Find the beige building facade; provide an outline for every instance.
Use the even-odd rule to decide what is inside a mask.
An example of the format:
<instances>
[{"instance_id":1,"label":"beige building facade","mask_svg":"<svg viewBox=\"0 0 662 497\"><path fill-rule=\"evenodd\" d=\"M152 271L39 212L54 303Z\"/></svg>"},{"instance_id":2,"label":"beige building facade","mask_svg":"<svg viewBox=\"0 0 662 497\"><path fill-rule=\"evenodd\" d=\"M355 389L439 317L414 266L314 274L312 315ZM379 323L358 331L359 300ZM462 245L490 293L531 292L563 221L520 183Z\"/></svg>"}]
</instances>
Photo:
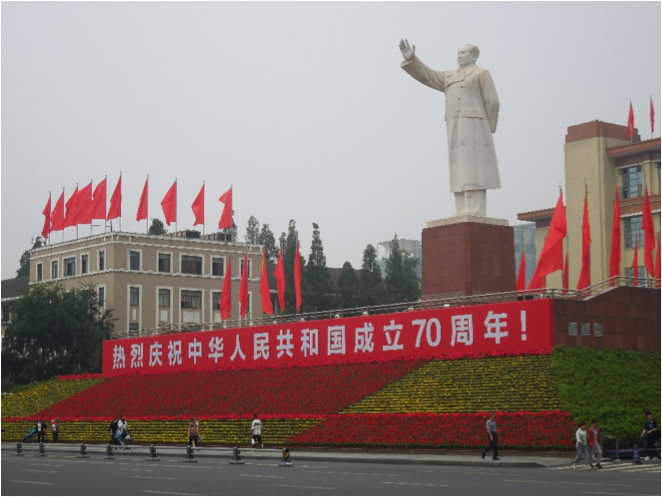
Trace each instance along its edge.
<instances>
[{"instance_id":1,"label":"beige building facade","mask_svg":"<svg viewBox=\"0 0 662 497\"><path fill-rule=\"evenodd\" d=\"M137 336L139 330L162 329L196 326L206 329L217 326L222 322L219 308L222 288L226 277L232 277L232 311L230 320L240 319L238 297L245 254L248 253L249 304L246 321L262 317L260 290L260 271L262 263L262 247L216 241L213 236L198 238L200 233L187 231L171 236L159 236L118 232L97 235L38 248L31 252L30 285L53 282L61 284L68 289L88 284L97 290L102 308L113 310L114 328L117 336ZM231 275L227 269L230 261Z\"/></svg>"},{"instance_id":2,"label":"beige building facade","mask_svg":"<svg viewBox=\"0 0 662 497\"><path fill-rule=\"evenodd\" d=\"M643 239L642 220L644 188L648 187L655 231L656 243L660 232L660 138L641 141L636 131L633 140L627 139L627 127L598 121L568 127L565 146L565 180L564 197L568 229L565 249L569 256L569 288L576 289L581 267L583 208L586 188L589 195L589 213L591 232L591 283L596 284L609 279L609 271L614 203L617 188L619 196L621 232L621 276L631 277L635 243L637 238L639 246L638 261L640 279L653 276L646 273L643 260ZM538 257L542 250L554 209L553 208L518 214L519 220L536 222L536 250ZM562 288L562 272L558 271L547 277L547 286L551 288Z\"/></svg>"}]
</instances>

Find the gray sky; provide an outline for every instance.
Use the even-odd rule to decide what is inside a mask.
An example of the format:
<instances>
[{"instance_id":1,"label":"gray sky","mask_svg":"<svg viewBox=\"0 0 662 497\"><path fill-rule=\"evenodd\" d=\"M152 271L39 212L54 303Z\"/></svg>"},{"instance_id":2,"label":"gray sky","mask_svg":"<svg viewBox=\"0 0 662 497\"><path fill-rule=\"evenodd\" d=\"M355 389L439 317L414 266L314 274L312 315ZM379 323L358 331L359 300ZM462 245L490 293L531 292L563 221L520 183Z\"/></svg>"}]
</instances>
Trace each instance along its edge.
<instances>
[{"instance_id":1,"label":"gray sky","mask_svg":"<svg viewBox=\"0 0 662 497\"><path fill-rule=\"evenodd\" d=\"M277 238L295 218L304 256L309 254L313 221L319 224L329 267L339 267L347 260L359 268L365 246L398 236L419 240L426 221L452 216L455 204L449 189L443 95L416 82L400 69L399 38L408 38L425 64L436 69L454 69L456 49L469 42L482 49L478 64L490 70L502 104L495 141L503 189L488 192L488 214L517 224L516 213L554 206L563 177L563 145L567 127L596 119L625 125L630 97L642 138L650 138L648 111L650 94L660 117L660 2L449 3L211 3L72 3L2 2L2 279L14 277L20 256L43 227L42 212L51 190L54 203L65 186L67 199L75 187L108 178L108 199L122 170L123 174L122 231L145 232L145 223L134 220L145 176L150 175L149 216L164 219L160 202L175 178L179 178L178 229L192 228L194 218L190 205L206 180L206 232L214 232L223 207L216 199L233 184L236 219L242 240L250 214L269 225ZM75 238L75 228L66 229L65 240ZM80 237L89 234L89 227L79 228ZM62 241L61 231L52 240Z\"/></svg>"}]
</instances>

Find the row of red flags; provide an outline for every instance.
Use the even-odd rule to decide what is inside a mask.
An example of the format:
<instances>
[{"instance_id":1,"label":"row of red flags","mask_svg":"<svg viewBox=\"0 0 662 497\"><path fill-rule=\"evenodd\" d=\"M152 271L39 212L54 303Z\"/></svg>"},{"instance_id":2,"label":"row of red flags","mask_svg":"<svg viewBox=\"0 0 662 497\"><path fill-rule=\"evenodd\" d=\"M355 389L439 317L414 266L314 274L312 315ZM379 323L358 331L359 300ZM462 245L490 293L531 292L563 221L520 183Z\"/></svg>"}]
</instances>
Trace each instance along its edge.
<instances>
[{"instance_id":1,"label":"row of red flags","mask_svg":"<svg viewBox=\"0 0 662 497\"><path fill-rule=\"evenodd\" d=\"M260 281L260 290L263 314L270 315L274 314L269 285L266 262L267 256L265 247L263 254ZM225 320L230 317L232 308L231 293L231 263L229 258L220 301L221 318ZM248 255L246 251L243 267L239 292L240 316L245 319L248 308ZM282 250L281 248L274 274L277 281L277 291L281 312L285 310L285 292L286 284ZM301 275L299 242L297 241L295 257L294 274L294 280L297 312L300 312L302 300L301 295Z\"/></svg>"},{"instance_id":2,"label":"row of red flags","mask_svg":"<svg viewBox=\"0 0 662 497\"><path fill-rule=\"evenodd\" d=\"M536 269L528 285L528 289L546 288L546 276L558 270L563 270L563 289L568 291L568 253L563 259L563 240L567 235L567 224L562 192L558 200ZM644 234L644 265L648 273L659 281L661 276L660 251L660 241L658 236L656 260L653 262L653 253L656 247L654 226L648 189L646 186L644 197L642 219L642 227ZM576 289L581 290L591 286L590 265L590 249L591 241L588 188L586 190L583 214L582 233L582 264ZM616 284L615 278L620 276L621 248L620 209L619 196L617 189L614 204L609 272L612 287ZM518 292L527 289L526 282L526 251L523 249L516 285ZM634 285L638 287L638 252L639 246L638 235L635 239L634 257L632 265ZM657 287L661 286L658 281Z\"/></svg>"},{"instance_id":3,"label":"row of red flags","mask_svg":"<svg viewBox=\"0 0 662 497\"><path fill-rule=\"evenodd\" d=\"M110 199L110 207L106 211L106 179L100 181L93 190L93 182L81 189L77 187L66 202L64 190L51 210L50 196L42 213L45 217L41 235L47 239L51 232L82 224L91 224L93 220L112 220L122 216L122 176L120 175L116 186ZM177 221L177 179L166 194L161 203L167 225ZM218 199L224 204L224 209L218 224L219 229L232 228L232 187ZM195 217L194 226L205 222L205 187L204 182L202 187L191 207ZM136 217L137 221L146 220L148 216L148 194L149 178L147 178L140 199Z\"/></svg>"},{"instance_id":4,"label":"row of red flags","mask_svg":"<svg viewBox=\"0 0 662 497\"><path fill-rule=\"evenodd\" d=\"M627 123L627 138L631 139L633 137L635 125L634 120L634 115L633 108L631 100L630 102ZM650 122L650 126L651 136L654 132L655 126L655 113L653 101L651 95L650 102L649 112Z\"/></svg>"}]
</instances>

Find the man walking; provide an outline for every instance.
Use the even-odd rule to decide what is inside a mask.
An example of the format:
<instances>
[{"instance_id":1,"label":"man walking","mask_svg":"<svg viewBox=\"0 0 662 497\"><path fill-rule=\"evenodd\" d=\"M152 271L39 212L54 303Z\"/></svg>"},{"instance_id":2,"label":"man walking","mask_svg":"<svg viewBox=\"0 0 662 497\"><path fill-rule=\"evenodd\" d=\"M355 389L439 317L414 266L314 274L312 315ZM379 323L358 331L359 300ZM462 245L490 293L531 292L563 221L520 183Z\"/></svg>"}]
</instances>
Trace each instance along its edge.
<instances>
[{"instance_id":1,"label":"man walking","mask_svg":"<svg viewBox=\"0 0 662 497\"><path fill-rule=\"evenodd\" d=\"M487 422L486 423L486 429L488 437L489 444L482 453L481 456L484 459L487 453L491 450L493 451L493 460L501 460L498 456L498 442L497 427L495 419L496 419L496 413L492 413Z\"/></svg>"},{"instance_id":2,"label":"man walking","mask_svg":"<svg viewBox=\"0 0 662 497\"><path fill-rule=\"evenodd\" d=\"M596 466L598 469L602 469L601 463L602 455L602 440L600 431L597 420L593 420L589 428L588 433L588 440L590 460L590 465L593 469L593 461L594 457L597 457L597 461Z\"/></svg>"},{"instance_id":3,"label":"man walking","mask_svg":"<svg viewBox=\"0 0 662 497\"><path fill-rule=\"evenodd\" d=\"M257 414L254 414L254 418L252 424L251 430L252 434L252 445L255 446L259 444L263 450L264 447L261 436L262 421L258 418Z\"/></svg>"}]
</instances>

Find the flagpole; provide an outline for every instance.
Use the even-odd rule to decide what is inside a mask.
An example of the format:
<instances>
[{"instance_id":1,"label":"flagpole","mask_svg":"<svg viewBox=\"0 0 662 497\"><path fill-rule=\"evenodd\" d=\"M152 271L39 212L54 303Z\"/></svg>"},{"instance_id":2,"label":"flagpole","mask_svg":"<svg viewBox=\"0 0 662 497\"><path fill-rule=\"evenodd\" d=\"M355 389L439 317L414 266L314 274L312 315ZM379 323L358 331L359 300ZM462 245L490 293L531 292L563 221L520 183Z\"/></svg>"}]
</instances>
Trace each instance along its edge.
<instances>
[{"instance_id":1,"label":"flagpole","mask_svg":"<svg viewBox=\"0 0 662 497\"><path fill-rule=\"evenodd\" d=\"M76 219L76 240L78 240L78 223ZM76 187L77 195L76 194L77 198L79 194L80 193L78 189L78 182Z\"/></svg>"},{"instance_id":2,"label":"flagpole","mask_svg":"<svg viewBox=\"0 0 662 497\"><path fill-rule=\"evenodd\" d=\"M107 229L107 225L106 221L107 213L107 175L106 176L105 174L104 179L106 186L106 193L105 198L106 196L104 207L104 212L105 210L104 217L104 234L106 233Z\"/></svg>"},{"instance_id":3,"label":"flagpole","mask_svg":"<svg viewBox=\"0 0 662 497\"><path fill-rule=\"evenodd\" d=\"M49 212L49 228L48 235L46 239L46 243L47 245L49 241L51 236L51 228L52 224L51 220L52 214L52 208L51 210L50 208L51 212ZM49 193L49 206L52 206L52 194L50 190Z\"/></svg>"},{"instance_id":4,"label":"flagpole","mask_svg":"<svg viewBox=\"0 0 662 497\"><path fill-rule=\"evenodd\" d=\"M63 201L63 205L62 209L63 213L63 217L62 224L64 224L64 208L66 203L65 198L66 200L65 191L65 187L63 187L63 191L62 195ZM62 242L64 242L64 234L65 228L63 225L62 232Z\"/></svg>"},{"instance_id":5,"label":"flagpole","mask_svg":"<svg viewBox=\"0 0 662 497\"><path fill-rule=\"evenodd\" d=\"M92 206L92 201L93 197L92 196L93 190L92 185L93 187L93 179L91 179L91 185L90 183L91 188L90 195L90 210ZM92 226L93 224L92 219L90 219L90 236L92 236Z\"/></svg>"},{"instance_id":6,"label":"flagpole","mask_svg":"<svg viewBox=\"0 0 662 497\"><path fill-rule=\"evenodd\" d=\"M146 180L147 184L146 201L146 235L149 231L149 206L148 208L149 202L148 203L149 195L149 174L147 174L147 178Z\"/></svg>"},{"instance_id":7,"label":"flagpole","mask_svg":"<svg viewBox=\"0 0 662 497\"><path fill-rule=\"evenodd\" d=\"M122 215L121 214L121 202L120 204L120 208L119 225L119 229L120 233L122 231L121 222ZM120 171L120 181L122 177L122 171Z\"/></svg>"},{"instance_id":8,"label":"flagpole","mask_svg":"<svg viewBox=\"0 0 662 497\"><path fill-rule=\"evenodd\" d=\"M175 215L176 233L178 230L177 211L177 178L176 176L175 185Z\"/></svg>"},{"instance_id":9,"label":"flagpole","mask_svg":"<svg viewBox=\"0 0 662 497\"><path fill-rule=\"evenodd\" d=\"M204 200L203 203L203 236L205 236L205 209ZM206 182L204 180L203 182L203 191L206 195L205 186ZM203 201L204 199L204 193L203 195Z\"/></svg>"}]
</instances>

